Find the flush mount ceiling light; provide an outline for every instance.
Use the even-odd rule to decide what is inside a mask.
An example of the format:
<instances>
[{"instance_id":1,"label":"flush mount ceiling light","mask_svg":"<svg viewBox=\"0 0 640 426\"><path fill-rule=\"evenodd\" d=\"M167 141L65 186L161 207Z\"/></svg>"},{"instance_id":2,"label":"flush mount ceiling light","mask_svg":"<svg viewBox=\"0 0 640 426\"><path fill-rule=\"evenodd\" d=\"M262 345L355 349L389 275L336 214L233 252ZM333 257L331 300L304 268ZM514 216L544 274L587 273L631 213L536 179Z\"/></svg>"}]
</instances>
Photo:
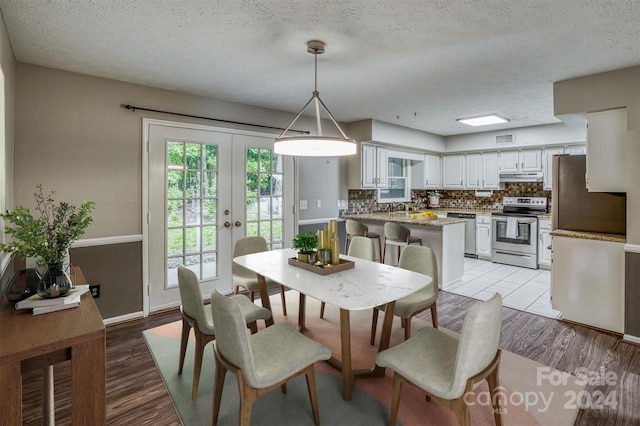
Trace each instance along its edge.
<instances>
[{"instance_id":1,"label":"flush mount ceiling light","mask_svg":"<svg viewBox=\"0 0 640 426\"><path fill-rule=\"evenodd\" d=\"M496 114L491 114L489 115L476 117L457 119L457 121L468 125L475 126L480 126L494 124L505 123L509 122L509 120L500 116Z\"/></svg>"},{"instance_id":2,"label":"flush mount ceiling light","mask_svg":"<svg viewBox=\"0 0 640 426\"><path fill-rule=\"evenodd\" d=\"M336 121L334 117L320 98L317 88L317 57L325 51L326 43L316 40L307 41L307 51L314 55L315 65L315 81L314 90L311 98L303 107L278 138L275 139L274 150L276 154L300 156L339 156L352 155L356 153L356 144L354 140L347 137ZM317 136L285 136L289 130L312 102L314 103L317 128ZM322 133L320 107L322 107L338 130L342 137L337 137L323 136Z\"/></svg>"}]
</instances>

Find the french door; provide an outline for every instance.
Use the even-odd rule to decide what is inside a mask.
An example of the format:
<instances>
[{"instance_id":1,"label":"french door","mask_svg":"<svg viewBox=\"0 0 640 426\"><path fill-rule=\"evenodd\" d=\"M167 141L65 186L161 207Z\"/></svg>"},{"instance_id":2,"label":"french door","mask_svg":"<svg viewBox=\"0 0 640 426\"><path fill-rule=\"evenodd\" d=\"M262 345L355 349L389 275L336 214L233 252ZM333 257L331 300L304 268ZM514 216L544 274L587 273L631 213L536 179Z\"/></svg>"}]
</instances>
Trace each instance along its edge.
<instances>
[{"instance_id":1,"label":"french door","mask_svg":"<svg viewBox=\"0 0 640 426\"><path fill-rule=\"evenodd\" d=\"M225 129L152 120L145 120L146 135L148 139L148 178L145 184L148 199L145 244L147 269L145 313L168 308L180 304L177 276L177 266L183 265L195 272L199 279L203 296L207 299L214 288L225 294L232 290L231 270L233 246L236 240L245 236L261 235L265 238L270 248L282 248L292 239L294 230L293 197L293 160L272 153L273 136Z\"/></svg>"}]
</instances>

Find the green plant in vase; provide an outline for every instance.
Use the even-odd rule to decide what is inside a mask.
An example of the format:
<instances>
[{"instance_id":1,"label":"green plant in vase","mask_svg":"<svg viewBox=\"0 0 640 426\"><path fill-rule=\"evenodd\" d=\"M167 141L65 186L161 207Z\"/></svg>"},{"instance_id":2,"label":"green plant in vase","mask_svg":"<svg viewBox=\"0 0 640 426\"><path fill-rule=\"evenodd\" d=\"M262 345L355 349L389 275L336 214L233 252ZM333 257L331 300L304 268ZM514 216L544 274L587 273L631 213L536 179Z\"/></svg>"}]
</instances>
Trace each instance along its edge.
<instances>
[{"instance_id":1,"label":"green plant in vase","mask_svg":"<svg viewBox=\"0 0 640 426\"><path fill-rule=\"evenodd\" d=\"M69 290L72 284L63 268L63 261L68 254L68 250L71 244L82 236L93 220L91 213L95 206L95 201L86 201L79 208L66 202L56 203L53 198L54 190L45 196L41 184L37 184L34 195L36 202L36 210L40 216L34 216L29 208L18 206L13 210L0 214L5 221L5 233L14 239L8 243L0 243L0 251L24 257L32 257L37 259L38 265L47 267L38 286L38 294L43 297L55 297L65 295Z\"/></svg>"},{"instance_id":2,"label":"green plant in vase","mask_svg":"<svg viewBox=\"0 0 640 426\"><path fill-rule=\"evenodd\" d=\"M302 262L308 262L309 258L309 254L313 252L316 247L317 243L317 237L316 233L312 232L297 234L292 241L292 247L298 250L297 259Z\"/></svg>"}]
</instances>

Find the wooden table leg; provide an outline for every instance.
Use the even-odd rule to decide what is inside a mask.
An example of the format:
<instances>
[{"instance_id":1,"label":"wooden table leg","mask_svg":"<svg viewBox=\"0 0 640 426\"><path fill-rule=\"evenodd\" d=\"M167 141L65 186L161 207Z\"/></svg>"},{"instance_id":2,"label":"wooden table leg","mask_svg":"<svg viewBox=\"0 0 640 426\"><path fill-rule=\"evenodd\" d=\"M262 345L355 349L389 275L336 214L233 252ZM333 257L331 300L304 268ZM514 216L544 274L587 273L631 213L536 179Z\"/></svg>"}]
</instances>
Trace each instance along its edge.
<instances>
[{"instance_id":1,"label":"wooden table leg","mask_svg":"<svg viewBox=\"0 0 640 426\"><path fill-rule=\"evenodd\" d=\"M389 348L393 318L395 307L395 301L386 304L385 313L378 351L379 352ZM372 369L366 370L360 370L354 371L354 378L377 378L384 377L385 373L385 368L381 367L376 364Z\"/></svg>"},{"instance_id":2,"label":"wooden table leg","mask_svg":"<svg viewBox=\"0 0 640 426\"><path fill-rule=\"evenodd\" d=\"M305 330L306 326L306 295L302 293L300 293L299 300L299 308L298 323L298 327L301 332Z\"/></svg>"},{"instance_id":3,"label":"wooden table leg","mask_svg":"<svg viewBox=\"0 0 640 426\"><path fill-rule=\"evenodd\" d=\"M350 331L350 312L344 309L340 309L341 344L342 359L341 368L342 366L343 384L343 400L351 400L354 383L354 377L352 369L351 356Z\"/></svg>"},{"instance_id":4,"label":"wooden table leg","mask_svg":"<svg viewBox=\"0 0 640 426\"><path fill-rule=\"evenodd\" d=\"M3 425L22 425L22 382L21 365L20 361L1 363L0 368L0 424Z\"/></svg>"},{"instance_id":5,"label":"wooden table leg","mask_svg":"<svg viewBox=\"0 0 640 426\"><path fill-rule=\"evenodd\" d=\"M267 288L265 277L259 274L257 274L258 283L262 306L270 311L272 315L269 319L265 320L266 327L268 327L274 324L273 316L273 312L271 306Z\"/></svg>"},{"instance_id":6,"label":"wooden table leg","mask_svg":"<svg viewBox=\"0 0 640 426\"><path fill-rule=\"evenodd\" d=\"M42 368L43 376L42 397L43 401L42 408L42 418L41 425L54 426L55 424L55 409L54 386L54 378L53 365Z\"/></svg>"},{"instance_id":7,"label":"wooden table leg","mask_svg":"<svg viewBox=\"0 0 640 426\"><path fill-rule=\"evenodd\" d=\"M73 425L101 425L106 424L106 348L105 331L104 330L95 337L72 345L72 399Z\"/></svg>"}]
</instances>

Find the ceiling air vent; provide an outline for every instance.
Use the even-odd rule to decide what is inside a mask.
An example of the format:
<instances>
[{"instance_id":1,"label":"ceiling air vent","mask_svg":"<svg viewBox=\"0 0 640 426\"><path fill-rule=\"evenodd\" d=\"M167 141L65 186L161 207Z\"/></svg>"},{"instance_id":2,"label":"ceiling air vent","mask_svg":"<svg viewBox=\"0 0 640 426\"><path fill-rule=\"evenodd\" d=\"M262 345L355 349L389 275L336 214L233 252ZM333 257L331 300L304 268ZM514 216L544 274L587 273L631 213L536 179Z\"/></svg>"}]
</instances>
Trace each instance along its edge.
<instances>
[{"instance_id":1,"label":"ceiling air vent","mask_svg":"<svg viewBox=\"0 0 640 426\"><path fill-rule=\"evenodd\" d=\"M511 144L515 142L515 138L513 133L511 134L497 135L496 138L496 144L501 145L507 144Z\"/></svg>"}]
</instances>

